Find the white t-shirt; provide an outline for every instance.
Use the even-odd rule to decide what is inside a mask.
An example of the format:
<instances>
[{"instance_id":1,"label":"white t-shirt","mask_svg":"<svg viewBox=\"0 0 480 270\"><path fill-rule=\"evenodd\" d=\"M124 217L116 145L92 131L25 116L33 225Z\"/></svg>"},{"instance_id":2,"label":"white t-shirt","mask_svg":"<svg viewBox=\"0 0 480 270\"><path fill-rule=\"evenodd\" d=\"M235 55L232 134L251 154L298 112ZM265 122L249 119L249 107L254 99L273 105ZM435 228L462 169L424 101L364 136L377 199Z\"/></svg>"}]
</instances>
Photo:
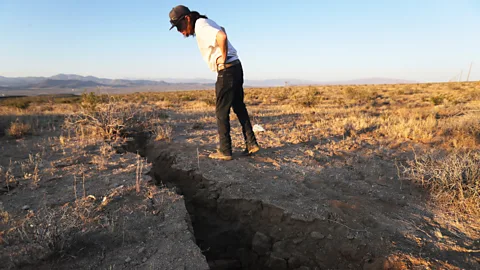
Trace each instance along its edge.
<instances>
[{"instance_id":1,"label":"white t-shirt","mask_svg":"<svg viewBox=\"0 0 480 270\"><path fill-rule=\"evenodd\" d=\"M221 27L210 19L198 18L195 24L195 34L196 38L202 57L208 65L213 72L217 72L217 68L216 59L222 55L221 50L216 41L216 36ZM229 62L239 59L236 50L227 38L228 44L228 48L227 57Z\"/></svg>"}]
</instances>

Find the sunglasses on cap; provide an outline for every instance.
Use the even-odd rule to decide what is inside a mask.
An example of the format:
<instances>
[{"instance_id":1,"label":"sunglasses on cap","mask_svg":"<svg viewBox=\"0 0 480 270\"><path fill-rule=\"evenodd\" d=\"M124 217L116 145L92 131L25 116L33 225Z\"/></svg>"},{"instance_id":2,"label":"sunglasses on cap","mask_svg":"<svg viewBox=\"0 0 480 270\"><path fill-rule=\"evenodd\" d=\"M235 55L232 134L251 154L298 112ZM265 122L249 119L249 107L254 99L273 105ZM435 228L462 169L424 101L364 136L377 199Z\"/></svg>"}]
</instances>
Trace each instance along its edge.
<instances>
[{"instance_id":1,"label":"sunglasses on cap","mask_svg":"<svg viewBox=\"0 0 480 270\"><path fill-rule=\"evenodd\" d=\"M172 25L170 29L170 30L174 27L176 27L178 31L179 31L183 30L184 26L185 25L181 22L184 20L186 15L184 15L182 16L176 20L170 20L171 25Z\"/></svg>"}]
</instances>

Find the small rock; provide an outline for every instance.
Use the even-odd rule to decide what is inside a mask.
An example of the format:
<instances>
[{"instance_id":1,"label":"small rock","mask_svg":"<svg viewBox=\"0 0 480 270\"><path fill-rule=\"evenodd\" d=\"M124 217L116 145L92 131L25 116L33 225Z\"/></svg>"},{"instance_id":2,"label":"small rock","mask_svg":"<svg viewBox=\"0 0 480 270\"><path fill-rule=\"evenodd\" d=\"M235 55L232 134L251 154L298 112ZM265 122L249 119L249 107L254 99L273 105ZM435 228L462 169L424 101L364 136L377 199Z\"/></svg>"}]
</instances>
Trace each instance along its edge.
<instances>
[{"instance_id":1,"label":"small rock","mask_svg":"<svg viewBox=\"0 0 480 270\"><path fill-rule=\"evenodd\" d=\"M252 249L260 255L262 255L269 251L271 246L270 242L270 238L264 234L260 232L256 232L253 238L252 243Z\"/></svg>"},{"instance_id":2,"label":"small rock","mask_svg":"<svg viewBox=\"0 0 480 270\"><path fill-rule=\"evenodd\" d=\"M108 177L104 177L103 180L106 184L110 184L110 178Z\"/></svg>"},{"instance_id":3,"label":"small rock","mask_svg":"<svg viewBox=\"0 0 480 270\"><path fill-rule=\"evenodd\" d=\"M329 240L333 239L333 237L330 233L327 237L327 239L331 239Z\"/></svg>"},{"instance_id":4,"label":"small rock","mask_svg":"<svg viewBox=\"0 0 480 270\"><path fill-rule=\"evenodd\" d=\"M287 269L287 264L286 260L280 257L276 254L274 253L270 255L270 256L267 263L268 267L272 269L285 270Z\"/></svg>"},{"instance_id":5,"label":"small rock","mask_svg":"<svg viewBox=\"0 0 480 270\"><path fill-rule=\"evenodd\" d=\"M29 210L30 208L30 206L28 205L24 205L22 208L22 210Z\"/></svg>"},{"instance_id":6,"label":"small rock","mask_svg":"<svg viewBox=\"0 0 480 270\"><path fill-rule=\"evenodd\" d=\"M315 231L314 231L312 232L311 232L310 236L315 239L324 239L325 237L324 235L319 232Z\"/></svg>"},{"instance_id":7,"label":"small rock","mask_svg":"<svg viewBox=\"0 0 480 270\"><path fill-rule=\"evenodd\" d=\"M145 251L145 247L141 247L138 251L138 253L143 253Z\"/></svg>"},{"instance_id":8,"label":"small rock","mask_svg":"<svg viewBox=\"0 0 480 270\"><path fill-rule=\"evenodd\" d=\"M294 245L295 244L298 244L302 242L304 240L301 238L297 238L293 240Z\"/></svg>"},{"instance_id":9,"label":"small rock","mask_svg":"<svg viewBox=\"0 0 480 270\"><path fill-rule=\"evenodd\" d=\"M128 256L125 260L126 263L129 263L132 259L129 257Z\"/></svg>"},{"instance_id":10,"label":"small rock","mask_svg":"<svg viewBox=\"0 0 480 270\"><path fill-rule=\"evenodd\" d=\"M272 251L277 254L277 257L285 258L289 258L291 255L287 247L288 245L287 241L277 241L279 242L275 242L272 247Z\"/></svg>"},{"instance_id":11,"label":"small rock","mask_svg":"<svg viewBox=\"0 0 480 270\"><path fill-rule=\"evenodd\" d=\"M351 233L348 233L347 235L347 239L351 240L354 239L355 239L355 234Z\"/></svg>"},{"instance_id":12,"label":"small rock","mask_svg":"<svg viewBox=\"0 0 480 270\"><path fill-rule=\"evenodd\" d=\"M145 256L142 260L143 264L144 263L148 260L147 259Z\"/></svg>"}]
</instances>

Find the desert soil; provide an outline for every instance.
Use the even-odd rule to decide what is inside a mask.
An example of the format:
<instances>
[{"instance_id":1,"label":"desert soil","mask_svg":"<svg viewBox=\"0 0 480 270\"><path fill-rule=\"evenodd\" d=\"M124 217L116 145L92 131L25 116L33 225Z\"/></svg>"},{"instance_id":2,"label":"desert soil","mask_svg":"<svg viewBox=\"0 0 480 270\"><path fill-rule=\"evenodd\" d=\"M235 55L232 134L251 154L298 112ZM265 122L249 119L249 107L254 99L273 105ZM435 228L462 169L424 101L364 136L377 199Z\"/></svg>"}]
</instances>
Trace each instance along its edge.
<instances>
[{"instance_id":1,"label":"desert soil","mask_svg":"<svg viewBox=\"0 0 480 270\"><path fill-rule=\"evenodd\" d=\"M81 141L74 139L59 142L59 131L41 136L33 136L18 140L0 139L2 155L0 165L4 168L14 168L11 173L19 180L7 187L2 183L0 197L0 209L3 214L0 226L2 244L0 248L1 269L208 269L206 259L195 242L189 214L186 210L183 198L170 189L154 186L146 174L152 165L145 163L139 167L137 154L123 152L119 153L109 145L97 140ZM22 170L28 171L34 164L38 165L38 181L34 179L35 175L25 174ZM142 177L141 191L138 195L135 189L137 174ZM142 172L136 173L138 168L142 168Z\"/></svg>"},{"instance_id":2,"label":"desert soil","mask_svg":"<svg viewBox=\"0 0 480 270\"><path fill-rule=\"evenodd\" d=\"M479 225L467 218L456 219L430 203L428 194L422 189L400 178L398 174L398 162L414 157L412 150L399 148L394 150L369 143L358 145L341 137L313 138L306 142L288 143L278 147L268 147L249 157L240 157L239 152L243 150L240 126L232 120L235 145L233 161L220 161L209 159L208 154L216 150L215 125L204 127L199 133L195 125L198 116L183 112L178 114L172 113L173 139L171 143L147 142L141 136L133 148L141 149L148 160L154 164L154 177L159 184L171 183L181 189L194 216L194 228L204 231L197 236L201 250L214 246L218 249L206 255L213 260L235 259L240 261L242 266L252 269L469 269L480 268L479 235ZM258 132L259 144L270 135ZM226 244L217 239L228 239ZM347 142L347 147L351 151L343 151Z\"/></svg>"},{"instance_id":3,"label":"desert soil","mask_svg":"<svg viewBox=\"0 0 480 270\"><path fill-rule=\"evenodd\" d=\"M0 134L0 260L2 269L337 269L480 269L480 229L477 216L469 215L440 204L428 191L402 176L403 165L421 154L440 154L452 145L470 144L478 151L478 134L465 132L458 140L447 142L442 140L464 130L454 125L467 116L473 127L478 127L478 100L436 106L429 95L438 91L435 84L417 92L402 87L395 95L387 96L390 90L374 94L366 104L346 100L336 89L309 92L293 103L293 91L271 92L264 90L247 91L248 108L254 124L260 124L266 131L255 132L262 151L246 157L238 155L244 148L242 132L235 115L231 114L234 159L230 161L209 160L208 154L215 151L217 139L215 117L210 94L204 99L191 93L154 100L139 94L138 108L153 104L168 116L156 134L130 131L125 142L101 140L94 136L76 136L60 129L61 120L38 129L35 134L16 139ZM449 119L453 131L442 133L430 130L439 127L442 119ZM409 111L419 109L415 115Z\"/></svg>"}]
</instances>

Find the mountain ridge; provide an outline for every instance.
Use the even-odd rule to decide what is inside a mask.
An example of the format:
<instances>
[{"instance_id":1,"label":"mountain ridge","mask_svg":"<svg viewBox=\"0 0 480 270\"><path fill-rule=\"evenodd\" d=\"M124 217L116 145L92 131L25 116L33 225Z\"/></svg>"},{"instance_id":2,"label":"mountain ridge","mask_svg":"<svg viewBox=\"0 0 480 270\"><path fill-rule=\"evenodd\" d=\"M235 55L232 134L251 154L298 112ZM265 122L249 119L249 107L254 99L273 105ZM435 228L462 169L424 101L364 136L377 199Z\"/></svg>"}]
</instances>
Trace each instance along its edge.
<instances>
[{"instance_id":1,"label":"mountain ridge","mask_svg":"<svg viewBox=\"0 0 480 270\"><path fill-rule=\"evenodd\" d=\"M17 89L56 88L71 88L94 87L111 87L118 88L127 87L154 86L158 87L169 86L169 88L176 86L180 87L185 86L190 89L195 85L205 87L210 86L214 86L215 80L203 79L199 78L195 79L175 79L171 78L167 79L115 79L101 78L93 76L85 76L74 74L65 74L61 73L50 77L8 77L0 76L0 87L4 89L8 89L12 90ZM284 86L307 85L342 85L361 84L388 84L411 83L417 83L416 81L388 78L373 77L359 79L339 81L319 81L295 79L281 79L249 80L245 78L244 87L261 87Z\"/></svg>"}]
</instances>

